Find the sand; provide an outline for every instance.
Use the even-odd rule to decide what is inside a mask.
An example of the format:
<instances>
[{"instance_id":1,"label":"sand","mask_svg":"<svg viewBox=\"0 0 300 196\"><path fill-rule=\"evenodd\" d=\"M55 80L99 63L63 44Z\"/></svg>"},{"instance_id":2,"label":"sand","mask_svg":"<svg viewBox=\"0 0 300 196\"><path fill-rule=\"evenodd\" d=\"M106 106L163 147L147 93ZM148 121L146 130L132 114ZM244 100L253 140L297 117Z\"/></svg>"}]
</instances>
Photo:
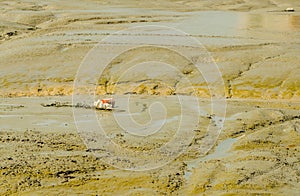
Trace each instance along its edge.
<instances>
[{"instance_id":1,"label":"sand","mask_svg":"<svg viewBox=\"0 0 300 196\"><path fill-rule=\"evenodd\" d=\"M0 1L0 96L0 195L58 195L199 195L299 195L300 173L300 75L299 56L300 4L298 0L244 1L231 0L227 1L173 1L169 0L157 1L86 1L69 2L49 1ZM89 51L103 39L118 31L142 25L160 25L181 30L190 35L149 34L150 40L159 43L151 46L139 43L142 47L125 52L112 60L98 80L87 83L97 98L115 96L117 109L113 111L96 111L91 108L74 107L80 101L72 99L73 93L85 93L74 85L78 80L78 71ZM204 155L201 147L207 139L207 126L215 121L218 113L222 113L222 106L212 111L210 98L215 92L226 99L227 107L224 128ZM175 138L181 111L177 95L196 99L200 108L182 104L190 111L184 114L184 134L180 135L180 140L164 151L168 156L161 154L147 154L149 150L158 148ZM204 52L209 62L213 59L222 74L223 80L207 81L188 59L197 60L199 51ZM110 141L114 142L121 150L128 149L132 152L119 160L111 158L108 152L124 156L123 151L105 147L105 143L93 145L86 131L92 131L95 122L102 124ZM181 45L180 41L190 38L200 41L203 45L200 49ZM108 52L97 57L104 59L122 47L116 43L104 47ZM129 116L144 126L143 136L133 135L139 131L129 123ZM136 35L131 39L130 35L124 33L121 40L148 40L142 35ZM186 53L187 59L165 48L171 46ZM150 62L154 60L170 64L174 68ZM208 85L218 86L213 93L209 91ZM164 117L164 110L155 102L160 102L168 111ZM144 171L137 171L138 166L150 166ZM283 12L288 7L293 7L296 12ZM84 105L92 105L93 94ZM165 122L160 132L152 133L151 129L157 130ZM130 106L126 108L126 100L130 96ZM131 128L122 131L120 125ZM102 141L100 137L94 136L95 141ZM119 126L114 119L121 119ZM131 65L138 65L131 70Z\"/></svg>"}]
</instances>

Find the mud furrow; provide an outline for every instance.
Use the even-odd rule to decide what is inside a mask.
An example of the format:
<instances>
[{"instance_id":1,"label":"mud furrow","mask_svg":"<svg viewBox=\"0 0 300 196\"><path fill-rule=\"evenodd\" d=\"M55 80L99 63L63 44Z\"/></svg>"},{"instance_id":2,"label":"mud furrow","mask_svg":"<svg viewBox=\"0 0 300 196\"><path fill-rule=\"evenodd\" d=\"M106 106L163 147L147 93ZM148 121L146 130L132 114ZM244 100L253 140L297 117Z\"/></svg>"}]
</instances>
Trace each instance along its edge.
<instances>
[{"instance_id":1,"label":"mud furrow","mask_svg":"<svg viewBox=\"0 0 300 196\"><path fill-rule=\"evenodd\" d=\"M227 87L228 91L227 89L228 96L226 97L231 98L232 98L233 94L232 86L232 82L237 79L243 76L244 74L252 69L253 65L263 62L266 62L264 61L269 60L280 57L281 56L285 54L280 54L278 55L270 56L266 57L261 60L253 62L248 64L247 68L243 70L240 70L239 73L232 77L231 79L227 80Z\"/></svg>"}]
</instances>

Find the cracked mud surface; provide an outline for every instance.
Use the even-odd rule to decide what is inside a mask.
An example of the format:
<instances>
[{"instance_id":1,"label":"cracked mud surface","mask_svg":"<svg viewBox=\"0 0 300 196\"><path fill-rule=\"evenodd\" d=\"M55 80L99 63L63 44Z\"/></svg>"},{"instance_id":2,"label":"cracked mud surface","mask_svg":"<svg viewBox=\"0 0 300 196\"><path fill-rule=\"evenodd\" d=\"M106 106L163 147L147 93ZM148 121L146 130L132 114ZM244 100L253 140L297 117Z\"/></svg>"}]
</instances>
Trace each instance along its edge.
<instances>
[{"instance_id":1,"label":"cracked mud surface","mask_svg":"<svg viewBox=\"0 0 300 196\"><path fill-rule=\"evenodd\" d=\"M92 195L243 195L251 194L268 195L299 195L300 185L300 59L299 55L300 27L300 5L297 0L213 1L136 1L127 0L83 1L62 2L49 0L44 2L40 1L0 1L0 102L0 195L30 195L34 194L59 195L79 194ZM149 103L161 100L172 109L167 116L166 131L154 135L145 140L137 138L115 126L108 129L107 133L111 140L125 149L141 152L164 145L173 136L179 111L173 99L177 95L192 95L198 97L200 106L205 113L200 117L198 126L190 129L194 135L185 152L169 164L157 169L141 172L119 170L93 154L94 149L87 147L77 131L73 116L73 110L92 110L89 105L72 102L73 85L77 70L85 56L101 39L125 28L148 24L155 25L166 25L184 31L202 43L218 65L223 76L228 106L224 128L215 145L206 156L202 155L199 149L206 135L207 124L213 120L208 99L211 96L204 78L188 60L162 47L146 46L128 51L115 58L107 67L95 87L97 97L108 94L114 93L133 97L133 111L144 114L136 117L137 122L145 123L150 117L146 115L150 108ZM150 63L135 67L134 72L126 72L131 65L153 60L166 61L178 69L174 70ZM113 121L113 113L106 111L96 111L97 118L104 124ZM179 46L187 49L192 60L198 58L196 49ZM293 7L296 11L292 13L282 12L288 7ZM112 52L115 46L111 45L106 48ZM121 116L125 110L116 110ZM168 35L158 35L162 39ZM192 83L186 83L186 77ZM129 34L121 34L126 38Z\"/></svg>"}]
</instances>

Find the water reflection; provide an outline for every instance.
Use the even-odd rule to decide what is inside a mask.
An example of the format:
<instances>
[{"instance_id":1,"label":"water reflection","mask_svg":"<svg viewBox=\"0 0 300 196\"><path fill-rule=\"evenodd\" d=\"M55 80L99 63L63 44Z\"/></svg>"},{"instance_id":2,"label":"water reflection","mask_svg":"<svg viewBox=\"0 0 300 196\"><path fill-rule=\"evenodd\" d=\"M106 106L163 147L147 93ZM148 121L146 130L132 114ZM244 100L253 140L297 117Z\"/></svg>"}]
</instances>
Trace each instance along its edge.
<instances>
[{"instance_id":1,"label":"water reflection","mask_svg":"<svg viewBox=\"0 0 300 196\"><path fill-rule=\"evenodd\" d=\"M288 40L292 41L296 38L299 38L300 22L300 16L292 14L282 13L258 13L236 12L214 11L200 11L202 12L191 13L191 17L188 18L175 27L177 27L190 34L204 36L200 39L203 43L218 44L225 44L229 42L233 44L237 42L251 42L257 40L279 41Z\"/></svg>"},{"instance_id":2,"label":"water reflection","mask_svg":"<svg viewBox=\"0 0 300 196\"><path fill-rule=\"evenodd\" d=\"M300 16L290 15L289 18L290 24L293 30L299 30L300 28Z\"/></svg>"},{"instance_id":3,"label":"water reflection","mask_svg":"<svg viewBox=\"0 0 300 196\"><path fill-rule=\"evenodd\" d=\"M275 40L279 41L286 40L292 40L299 37L300 23L300 16L295 15L291 14L278 14L270 13L258 14L254 14L244 13L240 18L239 26L243 33L242 35L247 37L251 37L270 40Z\"/></svg>"},{"instance_id":4,"label":"water reflection","mask_svg":"<svg viewBox=\"0 0 300 196\"><path fill-rule=\"evenodd\" d=\"M222 11L206 11L188 12L182 13L174 12L156 11L155 14L166 15L172 16L173 15L181 16L175 20L147 23L150 25L163 25L179 29L191 35L195 35L203 44L221 45L247 43L254 43L262 41L268 41L272 42L281 41L293 41L300 38L300 16L295 13L270 12L254 13L244 12ZM133 24L129 26L137 26L141 24Z\"/></svg>"},{"instance_id":5,"label":"water reflection","mask_svg":"<svg viewBox=\"0 0 300 196\"><path fill-rule=\"evenodd\" d=\"M269 14L244 14L241 18L240 23L241 27L245 27L247 29L264 29L268 31L282 32L298 30L299 28L300 23L299 16L291 15L287 15L279 14L281 15Z\"/></svg>"}]
</instances>

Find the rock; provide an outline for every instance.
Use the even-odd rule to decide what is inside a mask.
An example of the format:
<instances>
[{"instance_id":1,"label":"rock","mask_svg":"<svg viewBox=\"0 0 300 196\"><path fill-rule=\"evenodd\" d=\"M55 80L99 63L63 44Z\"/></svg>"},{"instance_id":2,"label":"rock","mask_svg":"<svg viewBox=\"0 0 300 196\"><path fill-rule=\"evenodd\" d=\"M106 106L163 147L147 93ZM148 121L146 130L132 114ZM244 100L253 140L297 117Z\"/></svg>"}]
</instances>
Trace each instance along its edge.
<instances>
[{"instance_id":1,"label":"rock","mask_svg":"<svg viewBox=\"0 0 300 196\"><path fill-rule=\"evenodd\" d=\"M11 31L13 32L8 32L7 31L6 36L10 37L16 35L17 35L17 31Z\"/></svg>"}]
</instances>

